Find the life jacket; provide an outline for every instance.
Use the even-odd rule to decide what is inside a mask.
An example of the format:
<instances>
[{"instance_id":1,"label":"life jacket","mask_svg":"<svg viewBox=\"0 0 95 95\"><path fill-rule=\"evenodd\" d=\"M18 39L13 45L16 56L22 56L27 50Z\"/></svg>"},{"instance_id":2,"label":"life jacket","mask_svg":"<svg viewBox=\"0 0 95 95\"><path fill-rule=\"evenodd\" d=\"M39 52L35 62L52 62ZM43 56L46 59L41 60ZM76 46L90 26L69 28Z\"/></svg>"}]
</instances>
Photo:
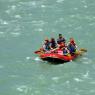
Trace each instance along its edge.
<instances>
[{"instance_id":1,"label":"life jacket","mask_svg":"<svg viewBox=\"0 0 95 95\"><path fill-rule=\"evenodd\" d=\"M50 42L46 43L43 45L44 50L46 51L50 50Z\"/></svg>"},{"instance_id":2,"label":"life jacket","mask_svg":"<svg viewBox=\"0 0 95 95\"><path fill-rule=\"evenodd\" d=\"M67 55L68 53L67 49L63 49L63 55Z\"/></svg>"},{"instance_id":3,"label":"life jacket","mask_svg":"<svg viewBox=\"0 0 95 95\"><path fill-rule=\"evenodd\" d=\"M73 39L71 42L75 47L76 45L74 41Z\"/></svg>"},{"instance_id":4,"label":"life jacket","mask_svg":"<svg viewBox=\"0 0 95 95\"><path fill-rule=\"evenodd\" d=\"M76 49L74 45L70 43L67 48L69 48L67 49L71 52L69 53L72 53L76 52Z\"/></svg>"},{"instance_id":5,"label":"life jacket","mask_svg":"<svg viewBox=\"0 0 95 95\"><path fill-rule=\"evenodd\" d=\"M56 48L56 42L52 41L50 44L50 45L52 48Z\"/></svg>"},{"instance_id":6,"label":"life jacket","mask_svg":"<svg viewBox=\"0 0 95 95\"><path fill-rule=\"evenodd\" d=\"M59 45L62 41L63 42L65 43L66 42L65 38L59 38L58 40L57 38L57 42Z\"/></svg>"}]
</instances>

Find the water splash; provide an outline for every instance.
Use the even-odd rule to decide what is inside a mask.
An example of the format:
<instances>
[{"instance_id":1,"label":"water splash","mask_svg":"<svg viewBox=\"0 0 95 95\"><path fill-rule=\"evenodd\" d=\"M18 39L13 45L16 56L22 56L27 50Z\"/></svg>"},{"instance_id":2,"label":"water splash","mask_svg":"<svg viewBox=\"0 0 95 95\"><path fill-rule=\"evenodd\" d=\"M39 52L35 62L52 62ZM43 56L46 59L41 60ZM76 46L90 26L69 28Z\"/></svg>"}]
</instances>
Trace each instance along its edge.
<instances>
[{"instance_id":1,"label":"water splash","mask_svg":"<svg viewBox=\"0 0 95 95\"><path fill-rule=\"evenodd\" d=\"M30 60L32 58L30 57L26 57L27 60Z\"/></svg>"},{"instance_id":2,"label":"water splash","mask_svg":"<svg viewBox=\"0 0 95 95\"><path fill-rule=\"evenodd\" d=\"M42 60L38 57L37 57L33 60L37 61L41 61Z\"/></svg>"}]
</instances>

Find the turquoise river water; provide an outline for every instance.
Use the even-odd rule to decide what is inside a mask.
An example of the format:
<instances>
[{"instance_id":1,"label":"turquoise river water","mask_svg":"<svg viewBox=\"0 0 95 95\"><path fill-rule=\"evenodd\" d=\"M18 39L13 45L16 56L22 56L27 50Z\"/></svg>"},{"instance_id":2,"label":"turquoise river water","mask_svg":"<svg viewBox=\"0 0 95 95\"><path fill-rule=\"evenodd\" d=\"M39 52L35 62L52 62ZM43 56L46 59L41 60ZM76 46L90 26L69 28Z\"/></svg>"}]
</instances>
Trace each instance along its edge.
<instances>
[{"instance_id":1,"label":"turquoise river water","mask_svg":"<svg viewBox=\"0 0 95 95\"><path fill-rule=\"evenodd\" d=\"M0 0L0 95L95 95L95 0ZM43 40L47 37L49 38L53 37L57 39L59 33L62 33L68 42L68 41L70 37L74 37L75 40L79 48L85 48L89 51L74 61L63 64L56 65L52 65L47 62L42 61L38 56L34 54L34 51L38 49L42 44Z\"/></svg>"}]
</instances>

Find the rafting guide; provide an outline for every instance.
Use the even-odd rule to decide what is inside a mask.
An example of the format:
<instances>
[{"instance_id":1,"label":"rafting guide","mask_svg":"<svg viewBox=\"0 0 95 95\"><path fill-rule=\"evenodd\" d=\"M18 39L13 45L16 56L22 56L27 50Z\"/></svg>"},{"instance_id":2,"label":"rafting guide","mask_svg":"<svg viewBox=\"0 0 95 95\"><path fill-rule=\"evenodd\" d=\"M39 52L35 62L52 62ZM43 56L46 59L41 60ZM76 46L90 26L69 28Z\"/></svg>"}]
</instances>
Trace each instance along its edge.
<instances>
[{"instance_id":1,"label":"rafting guide","mask_svg":"<svg viewBox=\"0 0 95 95\"><path fill-rule=\"evenodd\" d=\"M49 61L53 61L64 62L68 62L75 59L77 56L81 55L85 52L87 52L87 50L85 49L78 49L76 44L74 38L70 38L68 43L66 43L66 39L61 35L63 34L59 34L59 36L57 40L57 41L53 38L50 39L50 41L47 37L44 41L44 44L42 46L39 50L34 52L36 54L38 54L41 59Z\"/></svg>"},{"instance_id":2,"label":"rafting guide","mask_svg":"<svg viewBox=\"0 0 95 95\"><path fill-rule=\"evenodd\" d=\"M58 37L57 42L59 45L62 41L63 42L65 43L66 41L64 37L63 38L62 34L59 34L59 39Z\"/></svg>"}]
</instances>

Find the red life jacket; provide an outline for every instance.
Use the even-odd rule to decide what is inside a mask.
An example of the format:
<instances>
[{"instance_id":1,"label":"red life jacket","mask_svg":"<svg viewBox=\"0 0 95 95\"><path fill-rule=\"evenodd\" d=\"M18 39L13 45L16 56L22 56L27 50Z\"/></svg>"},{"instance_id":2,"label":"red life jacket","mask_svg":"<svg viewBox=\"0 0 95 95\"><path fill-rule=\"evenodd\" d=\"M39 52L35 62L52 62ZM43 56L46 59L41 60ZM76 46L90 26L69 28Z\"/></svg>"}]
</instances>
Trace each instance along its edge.
<instances>
[{"instance_id":1,"label":"red life jacket","mask_svg":"<svg viewBox=\"0 0 95 95\"><path fill-rule=\"evenodd\" d=\"M76 45L74 40L73 40L69 42L75 46L76 46Z\"/></svg>"}]
</instances>

